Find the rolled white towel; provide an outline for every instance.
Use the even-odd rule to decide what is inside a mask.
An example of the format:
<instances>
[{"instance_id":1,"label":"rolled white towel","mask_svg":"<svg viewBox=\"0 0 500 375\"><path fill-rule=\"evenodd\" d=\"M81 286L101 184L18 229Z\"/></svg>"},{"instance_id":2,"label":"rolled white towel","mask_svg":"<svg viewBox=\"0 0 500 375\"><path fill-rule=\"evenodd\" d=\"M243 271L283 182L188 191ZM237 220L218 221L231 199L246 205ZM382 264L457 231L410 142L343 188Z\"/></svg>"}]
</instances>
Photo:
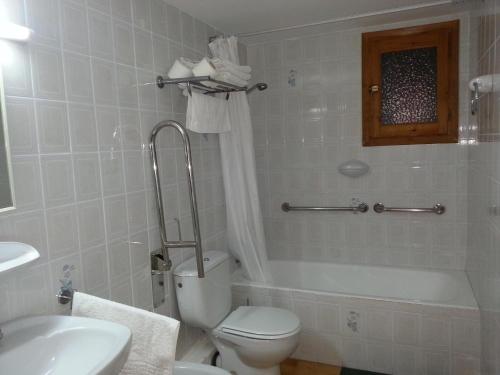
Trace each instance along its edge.
<instances>
[{"instance_id":1,"label":"rolled white towel","mask_svg":"<svg viewBox=\"0 0 500 375\"><path fill-rule=\"evenodd\" d=\"M193 67L193 72L194 76L211 76L211 77L216 74L216 69L214 65L205 57L197 64Z\"/></svg>"},{"instance_id":2,"label":"rolled white towel","mask_svg":"<svg viewBox=\"0 0 500 375\"><path fill-rule=\"evenodd\" d=\"M188 58L182 57L180 57L179 60L181 62L186 66L192 69L199 63L199 61L195 61Z\"/></svg>"},{"instance_id":3,"label":"rolled white towel","mask_svg":"<svg viewBox=\"0 0 500 375\"><path fill-rule=\"evenodd\" d=\"M182 78L186 78L192 76L192 70L190 67L186 65L178 59L177 59L169 70L167 74L169 78L173 79Z\"/></svg>"}]
</instances>

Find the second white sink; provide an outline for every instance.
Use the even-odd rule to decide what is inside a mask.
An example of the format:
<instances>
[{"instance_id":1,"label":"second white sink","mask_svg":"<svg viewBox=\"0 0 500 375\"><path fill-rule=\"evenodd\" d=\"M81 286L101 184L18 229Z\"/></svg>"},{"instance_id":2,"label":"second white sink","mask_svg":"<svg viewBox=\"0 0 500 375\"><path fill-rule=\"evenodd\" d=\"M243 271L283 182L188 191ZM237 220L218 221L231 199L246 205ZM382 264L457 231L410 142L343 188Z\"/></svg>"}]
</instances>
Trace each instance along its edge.
<instances>
[{"instance_id":1,"label":"second white sink","mask_svg":"<svg viewBox=\"0 0 500 375\"><path fill-rule=\"evenodd\" d=\"M114 375L120 371L127 358L131 337L131 332L127 327L111 322L101 320L69 316L38 316L18 319L0 325L3 335L0 341L0 373L5 374L28 375L43 375L47 374L56 375Z\"/></svg>"},{"instance_id":2,"label":"second white sink","mask_svg":"<svg viewBox=\"0 0 500 375\"><path fill-rule=\"evenodd\" d=\"M27 244L16 242L0 242L0 273L6 272L14 269L38 259L40 255L38 251L31 246Z\"/></svg>"}]
</instances>

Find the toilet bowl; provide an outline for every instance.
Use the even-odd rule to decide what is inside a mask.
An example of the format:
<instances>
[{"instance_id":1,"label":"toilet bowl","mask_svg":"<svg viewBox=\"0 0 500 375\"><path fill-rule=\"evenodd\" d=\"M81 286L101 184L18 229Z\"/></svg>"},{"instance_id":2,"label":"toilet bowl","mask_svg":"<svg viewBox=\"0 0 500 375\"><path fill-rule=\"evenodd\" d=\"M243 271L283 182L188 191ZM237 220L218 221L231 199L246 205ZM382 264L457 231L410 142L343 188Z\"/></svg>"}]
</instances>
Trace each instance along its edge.
<instances>
[{"instance_id":1,"label":"toilet bowl","mask_svg":"<svg viewBox=\"0 0 500 375\"><path fill-rule=\"evenodd\" d=\"M263 374L276 375L280 374L279 364L291 354L297 348L300 329L300 322L296 315L287 310L268 307L249 307L240 307L233 312L211 332L211 338L221 354L222 367L229 371L233 371L240 375L254 375Z\"/></svg>"},{"instance_id":2,"label":"toilet bowl","mask_svg":"<svg viewBox=\"0 0 500 375\"><path fill-rule=\"evenodd\" d=\"M205 278L198 278L195 260L191 259L178 266L174 271L177 297L181 319L188 324L205 330L220 353L221 367L238 375L280 375L279 364L294 352L298 344L300 329L300 322L297 316L290 311L278 308L254 306L242 306L231 312L231 291L229 257L227 253L216 251L208 251L204 255Z\"/></svg>"}]
</instances>

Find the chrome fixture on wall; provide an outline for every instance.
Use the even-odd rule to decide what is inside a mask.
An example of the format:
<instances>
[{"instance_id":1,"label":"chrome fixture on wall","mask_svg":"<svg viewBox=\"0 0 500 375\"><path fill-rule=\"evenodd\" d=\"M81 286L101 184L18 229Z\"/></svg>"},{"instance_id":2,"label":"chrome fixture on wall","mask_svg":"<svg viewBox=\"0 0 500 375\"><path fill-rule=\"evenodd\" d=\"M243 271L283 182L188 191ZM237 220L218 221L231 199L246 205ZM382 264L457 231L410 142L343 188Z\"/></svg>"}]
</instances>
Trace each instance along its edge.
<instances>
[{"instance_id":1,"label":"chrome fixture on wall","mask_svg":"<svg viewBox=\"0 0 500 375\"><path fill-rule=\"evenodd\" d=\"M363 202L353 206L337 207L325 207L303 206L291 206L288 202L284 202L281 207L284 212L295 211L317 211L315 212L323 211L321 212L328 211L344 211L356 213L359 212L364 213L369 210L369 205Z\"/></svg>"},{"instance_id":2,"label":"chrome fixture on wall","mask_svg":"<svg viewBox=\"0 0 500 375\"><path fill-rule=\"evenodd\" d=\"M203 279L204 275L204 270L202 248L197 204L190 141L186 130L179 122L171 120L167 120L159 123L153 128L150 138L150 146L154 187L156 195L156 203L160 229L161 243L161 252L163 256L164 267L167 271L171 269L172 265L169 255L168 248L195 248L198 277ZM178 241L168 241L163 208L163 200L161 190L160 176L158 168L158 162L156 144L156 137L161 130L168 127L177 130L181 136L183 141L188 187L194 236L194 241L183 241L180 237Z\"/></svg>"},{"instance_id":3,"label":"chrome fixture on wall","mask_svg":"<svg viewBox=\"0 0 500 375\"><path fill-rule=\"evenodd\" d=\"M469 88L472 92L472 98L470 102L471 108L471 114L474 115L478 112L479 108L480 100L484 95L491 92L495 92L499 91L499 87L498 82L500 82L500 74L487 74L489 75L484 75L473 78L469 83Z\"/></svg>"},{"instance_id":4,"label":"chrome fixture on wall","mask_svg":"<svg viewBox=\"0 0 500 375\"><path fill-rule=\"evenodd\" d=\"M161 89L170 84L184 84L189 94L195 89L201 91L205 94L226 93L229 94L233 92L245 92L248 94L257 89L260 91L267 89L268 85L265 83L257 83L250 87L242 86L238 86L230 83L217 80L214 79L209 76L199 76L183 78L167 79L160 75L156 79L155 85ZM209 85L206 83L208 82L212 83Z\"/></svg>"},{"instance_id":5,"label":"chrome fixture on wall","mask_svg":"<svg viewBox=\"0 0 500 375\"><path fill-rule=\"evenodd\" d=\"M399 212L422 213L434 213L439 215L444 214L446 210L445 206L438 203L431 208L414 208L392 207L387 207L381 203L376 203L373 208L376 213L391 212Z\"/></svg>"}]
</instances>

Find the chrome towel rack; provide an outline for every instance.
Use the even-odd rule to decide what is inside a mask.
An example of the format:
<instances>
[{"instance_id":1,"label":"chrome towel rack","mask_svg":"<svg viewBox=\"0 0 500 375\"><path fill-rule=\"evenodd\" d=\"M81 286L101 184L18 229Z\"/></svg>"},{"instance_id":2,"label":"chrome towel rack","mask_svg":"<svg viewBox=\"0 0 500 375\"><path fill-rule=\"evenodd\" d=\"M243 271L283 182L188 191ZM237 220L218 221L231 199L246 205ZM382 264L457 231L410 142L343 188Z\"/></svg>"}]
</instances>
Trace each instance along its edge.
<instances>
[{"instance_id":1,"label":"chrome towel rack","mask_svg":"<svg viewBox=\"0 0 500 375\"><path fill-rule=\"evenodd\" d=\"M430 208L415 208L393 207L387 207L383 204L379 202L375 204L373 208L376 213L391 212L399 212L422 213L434 213L439 215L444 214L446 210L445 206L438 203Z\"/></svg>"},{"instance_id":2,"label":"chrome towel rack","mask_svg":"<svg viewBox=\"0 0 500 375\"><path fill-rule=\"evenodd\" d=\"M315 212L322 211L346 211L355 213L358 212L364 213L368 211L369 207L367 203L362 202L356 205L347 207L323 207L301 206L290 206L289 202L285 202L280 206L284 212L295 211L317 211Z\"/></svg>"},{"instance_id":3,"label":"chrome towel rack","mask_svg":"<svg viewBox=\"0 0 500 375\"><path fill-rule=\"evenodd\" d=\"M183 78L169 79L159 75L156 79L155 85L161 89L165 87L165 85L180 84L185 84L188 91L191 95L192 89L196 89L201 91L205 94L226 93L228 94L232 92L245 92L250 93L256 89L260 91L266 90L268 86L266 83L257 83L250 87L233 85L235 84L213 79L209 76L200 76Z\"/></svg>"}]
</instances>

